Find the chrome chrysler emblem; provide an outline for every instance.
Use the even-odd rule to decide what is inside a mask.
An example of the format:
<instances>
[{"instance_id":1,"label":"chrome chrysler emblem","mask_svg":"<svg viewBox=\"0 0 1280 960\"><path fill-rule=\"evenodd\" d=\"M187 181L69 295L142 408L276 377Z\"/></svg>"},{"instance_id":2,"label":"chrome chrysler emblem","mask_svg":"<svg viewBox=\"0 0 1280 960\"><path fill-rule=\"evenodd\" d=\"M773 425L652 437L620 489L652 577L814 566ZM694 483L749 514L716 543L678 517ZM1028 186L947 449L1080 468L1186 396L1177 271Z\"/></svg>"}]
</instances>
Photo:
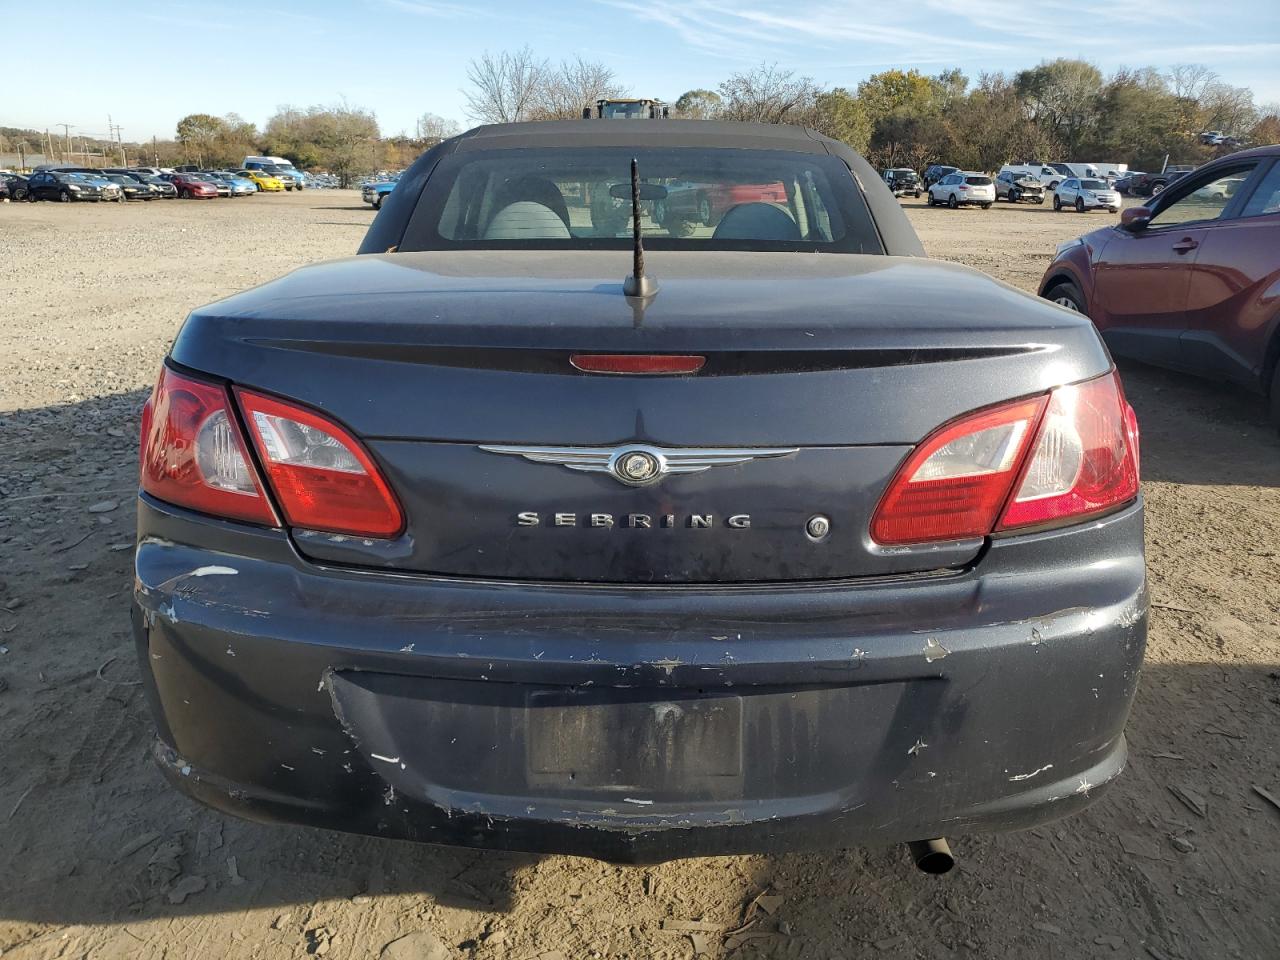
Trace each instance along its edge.
<instances>
[{"instance_id":1,"label":"chrome chrysler emblem","mask_svg":"<svg viewBox=\"0 0 1280 960\"><path fill-rule=\"evenodd\" d=\"M556 465L580 472L607 473L626 485L642 486L668 475L701 473L714 467L743 464L756 459L780 457L797 453L799 448L751 448L729 449L697 448L661 448L647 445L629 444L615 448L482 445L478 448L487 452L521 457L532 462Z\"/></svg>"}]
</instances>

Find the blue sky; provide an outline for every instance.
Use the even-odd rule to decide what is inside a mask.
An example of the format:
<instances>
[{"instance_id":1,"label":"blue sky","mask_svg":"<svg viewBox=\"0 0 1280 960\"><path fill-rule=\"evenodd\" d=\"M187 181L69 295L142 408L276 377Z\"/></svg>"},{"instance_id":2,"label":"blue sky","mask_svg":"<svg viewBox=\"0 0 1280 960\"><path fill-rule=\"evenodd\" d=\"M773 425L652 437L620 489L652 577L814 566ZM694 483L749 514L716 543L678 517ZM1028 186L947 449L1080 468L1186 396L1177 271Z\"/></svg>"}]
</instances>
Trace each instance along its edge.
<instances>
[{"instance_id":1,"label":"blue sky","mask_svg":"<svg viewBox=\"0 0 1280 960\"><path fill-rule=\"evenodd\" d=\"M260 124L279 106L346 101L375 110L384 133L413 132L415 118L427 110L469 125L461 91L470 58L527 44L552 60L579 55L607 62L632 94L672 99L692 87L715 87L727 74L768 60L829 85L853 86L866 75L896 66L932 73L955 64L972 77L984 70L1017 70L1057 56L1082 56L1104 68L1196 62L1208 65L1228 83L1253 87L1259 103L1280 102L1280 4L1273 0L1121 0L1045 3L1023 0L904 0L877 4L859 0L545 0L470 2L463 0L213 0L134 0L124 8L109 0L65 0L56 5L57 38L37 44L9 42L0 61L11 95L0 101L0 125L55 129L64 121L86 135L105 135L109 113L129 140L173 136L175 122L188 112L237 113Z\"/></svg>"}]
</instances>

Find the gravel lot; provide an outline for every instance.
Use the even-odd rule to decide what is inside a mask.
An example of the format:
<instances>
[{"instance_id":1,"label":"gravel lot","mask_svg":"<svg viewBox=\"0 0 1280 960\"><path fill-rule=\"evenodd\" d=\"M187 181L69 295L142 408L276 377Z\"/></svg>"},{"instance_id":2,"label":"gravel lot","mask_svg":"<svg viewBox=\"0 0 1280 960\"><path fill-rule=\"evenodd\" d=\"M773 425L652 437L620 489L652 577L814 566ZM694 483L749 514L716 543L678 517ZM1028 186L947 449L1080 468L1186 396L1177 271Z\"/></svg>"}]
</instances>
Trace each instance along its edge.
<instances>
[{"instance_id":1,"label":"gravel lot","mask_svg":"<svg viewBox=\"0 0 1280 960\"><path fill-rule=\"evenodd\" d=\"M1153 608L1148 658L1130 727L1131 767L1111 794L1086 814L1024 834L959 839L959 868L943 880L916 874L900 849L853 850L821 856L734 857L626 869L570 858L477 853L237 822L205 811L168 790L143 755L152 729L139 688L128 621L138 409L187 310L306 262L352 252L373 216L352 191L311 191L246 199L119 205L0 204L0 721L0 954L20 958L302 957L487 958L709 957L1154 958L1280 957L1280 883L1274 856L1280 828L1280 444L1256 397L1136 366L1121 368L1142 423ZM1032 291L1056 243L1111 218L1053 213L1048 205L951 212L908 200L907 209L931 254L970 264ZM751 918L753 938L723 936ZM672 921L704 921L691 934Z\"/></svg>"}]
</instances>

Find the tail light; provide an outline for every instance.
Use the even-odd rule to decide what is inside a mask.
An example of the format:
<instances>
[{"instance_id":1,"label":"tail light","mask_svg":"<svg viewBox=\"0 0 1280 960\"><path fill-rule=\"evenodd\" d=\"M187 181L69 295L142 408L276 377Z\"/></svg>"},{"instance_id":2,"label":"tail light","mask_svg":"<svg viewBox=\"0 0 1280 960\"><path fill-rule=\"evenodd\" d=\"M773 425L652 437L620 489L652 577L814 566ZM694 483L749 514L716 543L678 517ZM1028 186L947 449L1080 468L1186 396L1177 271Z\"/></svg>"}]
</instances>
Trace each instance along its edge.
<instances>
[{"instance_id":1,"label":"tail light","mask_svg":"<svg viewBox=\"0 0 1280 960\"><path fill-rule=\"evenodd\" d=\"M920 444L895 475L872 518L871 535L878 544L897 545L982 537L1000 531L1067 522L1109 510L1135 498L1138 488L1138 436L1136 415L1126 402L1115 373L1085 383L1058 388L1046 396L1013 402L979 411L946 424Z\"/></svg>"},{"instance_id":2,"label":"tail light","mask_svg":"<svg viewBox=\"0 0 1280 960\"><path fill-rule=\"evenodd\" d=\"M142 413L140 484L144 491L167 502L206 513L275 526L278 521L257 477L224 387L183 376L165 367Z\"/></svg>"},{"instance_id":3,"label":"tail light","mask_svg":"<svg viewBox=\"0 0 1280 960\"><path fill-rule=\"evenodd\" d=\"M378 469L362 445L343 428L317 413L270 397L237 389L236 395L270 486L287 524L328 532L380 538L395 537L404 526L402 511ZM225 386L179 374L166 366L142 414L141 489L160 500L209 514L273 526L281 524L255 465Z\"/></svg>"},{"instance_id":4,"label":"tail light","mask_svg":"<svg viewBox=\"0 0 1280 960\"><path fill-rule=\"evenodd\" d=\"M237 388L236 393L250 433L272 489L289 525L337 533L380 538L395 537L404 527L403 513L375 463L359 442L339 425L316 412L270 397Z\"/></svg>"},{"instance_id":5,"label":"tail light","mask_svg":"<svg viewBox=\"0 0 1280 960\"><path fill-rule=\"evenodd\" d=\"M1032 453L1013 498L1008 505L997 529L1003 530L1078 518L1101 512L1135 498L1139 487L1137 416L1125 400L1115 373L1082 384L1058 388L1053 392Z\"/></svg>"}]
</instances>

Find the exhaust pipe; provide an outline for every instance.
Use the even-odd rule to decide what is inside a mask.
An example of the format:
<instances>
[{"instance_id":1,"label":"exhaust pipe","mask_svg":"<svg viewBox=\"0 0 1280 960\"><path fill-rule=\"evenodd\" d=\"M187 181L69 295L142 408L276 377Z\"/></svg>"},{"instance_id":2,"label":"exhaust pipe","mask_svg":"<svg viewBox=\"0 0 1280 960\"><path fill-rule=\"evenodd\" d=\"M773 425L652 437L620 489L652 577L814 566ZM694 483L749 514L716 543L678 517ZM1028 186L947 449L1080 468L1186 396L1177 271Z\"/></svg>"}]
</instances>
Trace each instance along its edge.
<instances>
[{"instance_id":1,"label":"exhaust pipe","mask_svg":"<svg viewBox=\"0 0 1280 960\"><path fill-rule=\"evenodd\" d=\"M945 837L926 840L909 841L907 845L914 863L919 870L925 873L939 875L949 872L955 866L955 861Z\"/></svg>"}]
</instances>

